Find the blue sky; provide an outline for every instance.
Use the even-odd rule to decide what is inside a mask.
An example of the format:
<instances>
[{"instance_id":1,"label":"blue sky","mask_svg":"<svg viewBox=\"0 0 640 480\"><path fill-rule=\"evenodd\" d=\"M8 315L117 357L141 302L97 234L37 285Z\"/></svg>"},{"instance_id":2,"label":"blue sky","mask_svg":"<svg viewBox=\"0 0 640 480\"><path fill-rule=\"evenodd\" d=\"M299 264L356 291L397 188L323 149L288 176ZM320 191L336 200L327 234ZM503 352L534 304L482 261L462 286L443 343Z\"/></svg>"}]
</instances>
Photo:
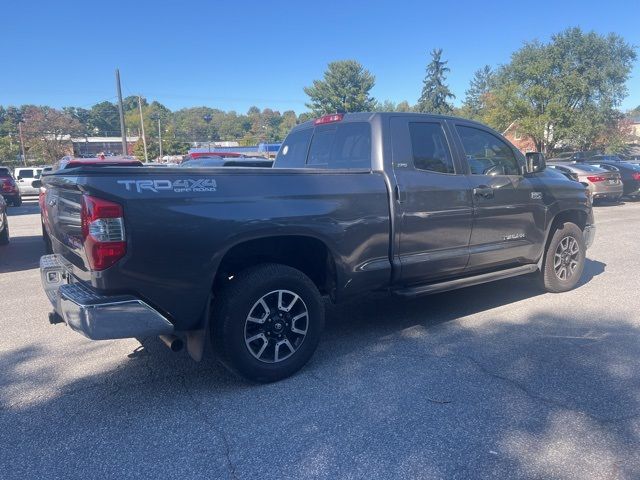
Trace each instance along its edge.
<instances>
[{"instance_id":1,"label":"blue sky","mask_svg":"<svg viewBox=\"0 0 640 480\"><path fill-rule=\"evenodd\" d=\"M420 93L429 51L442 47L451 69L448 81L460 104L473 72L487 63L493 66L508 62L511 54L526 41L537 39L545 41L553 34L573 25L600 33L617 32L633 45L640 46L640 1L557 1L498 2L457 0L436 2L319 0L309 1L212 1L152 2L144 0L84 2L4 1L0 35L0 45L4 45L0 70L0 104L35 104L89 106L101 100L115 100L114 69L120 67L124 95L140 93L173 109L201 105L244 112L252 105L299 112L306 110L303 88L322 76L328 62L341 59L357 59L376 76L375 98L415 103ZM621 106L626 109L640 105L640 63L638 59L628 84L629 96Z\"/></svg>"}]
</instances>

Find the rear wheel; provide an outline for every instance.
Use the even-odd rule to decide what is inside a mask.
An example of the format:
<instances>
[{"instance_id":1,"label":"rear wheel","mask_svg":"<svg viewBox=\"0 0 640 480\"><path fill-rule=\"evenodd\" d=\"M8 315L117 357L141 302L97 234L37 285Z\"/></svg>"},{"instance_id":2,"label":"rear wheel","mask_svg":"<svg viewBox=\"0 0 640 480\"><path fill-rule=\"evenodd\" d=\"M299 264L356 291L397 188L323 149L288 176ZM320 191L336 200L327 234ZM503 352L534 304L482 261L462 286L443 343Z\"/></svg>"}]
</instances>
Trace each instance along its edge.
<instances>
[{"instance_id":1,"label":"rear wheel","mask_svg":"<svg viewBox=\"0 0 640 480\"><path fill-rule=\"evenodd\" d=\"M20 207L22 204L22 200L21 196L18 196L13 202L13 206L18 207Z\"/></svg>"},{"instance_id":2,"label":"rear wheel","mask_svg":"<svg viewBox=\"0 0 640 480\"><path fill-rule=\"evenodd\" d=\"M290 376L305 365L316 349L324 326L324 309L321 297L314 283L299 270L281 264L263 264L242 271L224 288L215 294L211 333L215 351L220 361L229 369L247 379L260 382L273 382Z\"/></svg>"},{"instance_id":3,"label":"rear wheel","mask_svg":"<svg viewBox=\"0 0 640 480\"><path fill-rule=\"evenodd\" d=\"M5 214L3 214L3 221L2 223L3 227L1 232L0 230L0 245L5 245L9 244L10 240L9 228L8 221L7 217L5 212Z\"/></svg>"},{"instance_id":4,"label":"rear wheel","mask_svg":"<svg viewBox=\"0 0 640 480\"><path fill-rule=\"evenodd\" d=\"M541 275L544 287L547 291L555 293L567 291L573 289L580 279L584 268L586 249L582 230L576 224L567 222L555 231L546 251Z\"/></svg>"}]
</instances>

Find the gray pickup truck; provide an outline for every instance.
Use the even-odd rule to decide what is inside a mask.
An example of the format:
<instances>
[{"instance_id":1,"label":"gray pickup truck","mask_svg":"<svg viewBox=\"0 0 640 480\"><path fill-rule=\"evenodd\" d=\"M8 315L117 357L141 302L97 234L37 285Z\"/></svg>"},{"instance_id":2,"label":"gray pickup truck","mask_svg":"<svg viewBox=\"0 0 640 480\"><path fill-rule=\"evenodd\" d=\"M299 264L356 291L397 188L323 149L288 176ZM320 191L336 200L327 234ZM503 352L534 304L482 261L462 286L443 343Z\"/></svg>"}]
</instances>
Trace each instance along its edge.
<instances>
[{"instance_id":1,"label":"gray pickup truck","mask_svg":"<svg viewBox=\"0 0 640 480\"><path fill-rule=\"evenodd\" d=\"M546 170L542 155L524 156L498 133L478 123L453 117L397 113L333 114L296 126L284 141L273 168L205 168L79 167L44 176L41 200L44 230L54 253L41 258L42 283L54 307L50 322L62 322L91 339L159 336L175 350L185 342L189 353L198 361L209 338L220 362L245 378L265 382L286 378L305 365L317 347L324 324L324 295L336 303L371 291L387 291L407 297L449 290L534 272L548 292L562 292L574 287L582 275L586 250L595 234L591 203L582 185Z\"/></svg>"}]
</instances>

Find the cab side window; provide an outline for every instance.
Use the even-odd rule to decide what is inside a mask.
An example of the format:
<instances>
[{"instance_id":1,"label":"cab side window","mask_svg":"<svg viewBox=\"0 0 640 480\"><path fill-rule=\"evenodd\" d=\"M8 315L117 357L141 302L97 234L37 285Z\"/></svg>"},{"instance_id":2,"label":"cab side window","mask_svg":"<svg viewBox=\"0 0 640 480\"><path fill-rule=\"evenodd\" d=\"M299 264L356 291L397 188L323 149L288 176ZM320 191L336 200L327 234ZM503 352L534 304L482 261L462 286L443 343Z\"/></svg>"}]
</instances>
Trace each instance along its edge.
<instances>
[{"instance_id":1,"label":"cab side window","mask_svg":"<svg viewBox=\"0 0 640 480\"><path fill-rule=\"evenodd\" d=\"M455 173L452 157L442 128L439 123L426 123L410 122L409 127L412 149L413 162L416 169L439 173L444 173L451 174Z\"/></svg>"},{"instance_id":2,"label":"cab side window","mask_svg":"<svg viewBox=\"0 0 640 480\"><path fill-rule=\"evenodd\" d=\"M456 126L457 130L460 136L468 163L472 174L483 175L520 175L520 170L519 165L514 152L510 146L496 136L486 131L471 127L463 126Z\"/></svg>"},{"instance_id":3,"label":"cab side window","mask_svg":"<svg viewBox=\"0 0 640 480\"><path fill-rule=\"evenodd\" d=\"M19 171L19 176L22 178L32 178L34 177L32 169L24 169Z\"/></svg>"}]
</instances>

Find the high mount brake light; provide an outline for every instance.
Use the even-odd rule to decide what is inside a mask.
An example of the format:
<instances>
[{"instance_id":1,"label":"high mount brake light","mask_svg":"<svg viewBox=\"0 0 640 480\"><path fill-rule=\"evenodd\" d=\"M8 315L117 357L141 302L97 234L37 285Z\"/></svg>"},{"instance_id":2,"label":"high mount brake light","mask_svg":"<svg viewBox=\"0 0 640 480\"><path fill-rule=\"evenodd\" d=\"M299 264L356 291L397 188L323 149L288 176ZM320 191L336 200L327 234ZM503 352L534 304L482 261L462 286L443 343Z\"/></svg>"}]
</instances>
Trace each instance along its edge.
<instances>
[{"instance_id":1,"label":"high mount brake light","mask_svg":"<svg viewBox=\"0 0 640 480\"><path fill-rule=\"evenodd\" d=\"M81 224L83 243L90 268L95 271L106 269L114 264L126 254L126 246L123 213L123 209L119 204L83 194L82 201Z\"/></svg>"},{"instance_id":2,"label":"high mount brake light","mask_svg":"<svg viewBox=\"0 0 640 480\"><path fill-rule=\"evenodd\" d=\"M342 120L345 114L339 113L335 114L327 115L317 118L314 122L314 125L320 125L324 124L337 122Z\"/></svg>"}]
</instances>

